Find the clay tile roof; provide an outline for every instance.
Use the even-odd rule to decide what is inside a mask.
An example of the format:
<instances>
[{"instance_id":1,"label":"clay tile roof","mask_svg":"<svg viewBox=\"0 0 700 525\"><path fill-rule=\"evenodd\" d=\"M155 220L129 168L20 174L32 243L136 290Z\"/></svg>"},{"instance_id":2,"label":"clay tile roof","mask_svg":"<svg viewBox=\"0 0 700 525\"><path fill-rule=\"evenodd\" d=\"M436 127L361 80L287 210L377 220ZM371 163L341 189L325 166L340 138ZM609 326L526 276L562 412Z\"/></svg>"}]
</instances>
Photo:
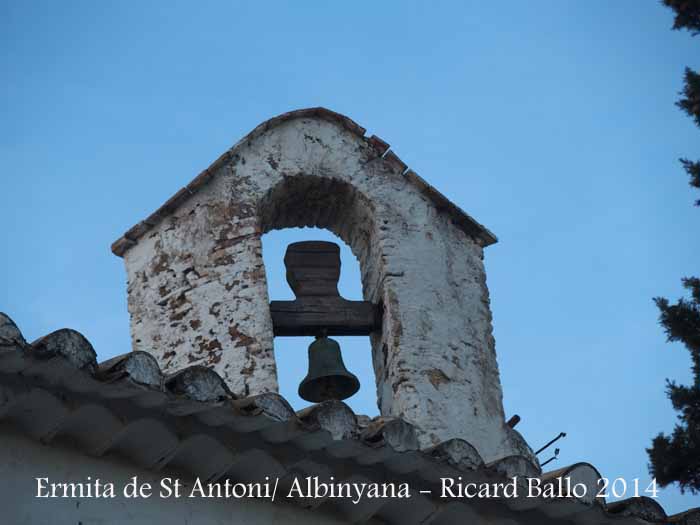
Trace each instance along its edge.
<instances>
[{"instance_id":1,"label":"clay tile roof","mask_svg":"<svg viewBox=\"0 0 700 525\"><path fill-rule=\"evenodd\" d=\"M314 502L352 522L376 519L386 523L417 524L428 521L453 525L471 522L475 513L490 513L517 523L519 514L527 511L528 523L551 524L660 524L697 525L700 521L700 507L669 517L658 503L648 498L632 498L612 503L593 497L495 499L488 505L471 505L471 500L439 498L440 477L462 477L472 482L507 482L514 476L539 477L543 484L553 483L566 476L592 484L588 493L595 495L598 470L584 462L544 474L526 457L510 456L486 465L474 447L460 439L451 439L429 449L419 450L415 427L398 418L356 416L348 406L338 401L328 401L296 413L285 399L273 392L237 399L214 371L196 365L165 377L152 356L142 352L128 353L98 364L92 346L81 334L72 330L58 330L28 345L13 321L0 312L0 386L4 391L0 421L12 424L30 437L50 446L64 446L63 434L69 435L81 452L93 455L116 454L143 468L174 468L209 481L227 478L240 481L284 475L298 469L302 458L307 476L330 472L336 480L361 479L378 482L409 482L412 491L411 500L362 500L357 505L340 500ZM420 494L422 489L432 490L430 495Z\"/></svg>"},{"instance_id":2,"label":"clay tile roof","mask_svg":"<svg viewBox=\"0 0 700 525\"><path fill-rule=\"evenodd\" d=\"M485 247L498 241L495 235L452 202L408 167L390 148L389 144L376 136L365 137L365 129L346 116L321 107L291 111L272 118L259 125L228 150L197 176L186 186L178 191L151 215L128 230L112 244L111 249L115 255L121 256L147 232L176 209L208 181L219 168L235 155L239 147L257 137L268 130L288 121L303 118L314 118L333 122L353 133L373 147L379 156L383 156L441 211L448 214L454 223L468 235L477 240Z\"/></svg>"}]
</instances>

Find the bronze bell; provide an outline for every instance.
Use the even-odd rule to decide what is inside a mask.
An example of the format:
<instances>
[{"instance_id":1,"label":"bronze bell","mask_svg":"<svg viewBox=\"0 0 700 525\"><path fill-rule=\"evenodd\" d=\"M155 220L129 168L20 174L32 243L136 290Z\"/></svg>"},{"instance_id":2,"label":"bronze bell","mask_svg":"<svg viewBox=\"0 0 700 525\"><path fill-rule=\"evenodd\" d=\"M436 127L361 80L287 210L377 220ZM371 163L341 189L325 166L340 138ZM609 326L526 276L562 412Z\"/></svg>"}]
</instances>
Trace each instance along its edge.
<instances>
[{"instance_id":1,"label":"bronze bell","mask_svg":"<svg viewBox=\"0 0 700 525\"><path fill-rule=\"evenodd\" d=\"M316 340L308 347L309 359L309 372L300 385L298 392L300 397L308 401L316 403L328 400L343 400L353 395L359 390L360 384L356 376L348 371L343 362L339 344L335 340L322 336L317 336Z\"/></svg>"}]
</instances>

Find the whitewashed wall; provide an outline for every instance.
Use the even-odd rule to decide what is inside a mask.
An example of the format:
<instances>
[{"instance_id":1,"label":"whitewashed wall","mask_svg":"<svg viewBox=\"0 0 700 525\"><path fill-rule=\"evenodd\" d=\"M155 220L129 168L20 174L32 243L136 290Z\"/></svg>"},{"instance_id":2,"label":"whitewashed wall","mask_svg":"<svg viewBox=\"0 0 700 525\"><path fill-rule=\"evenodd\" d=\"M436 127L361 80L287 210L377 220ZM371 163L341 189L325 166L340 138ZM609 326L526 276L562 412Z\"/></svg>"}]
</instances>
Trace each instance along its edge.
<instances>
[{"instance_id":1,"label":"whitewashed wall","mask_svg":"<svg viewBox=\"0 0 700 525\"><path fill-rule=\"evenodd\" d=\"M456 436L471 442L487 461L522 451L523 441L505 425L481 244L467 236L402 174L404 167L390 158L381 158L367 140L330 121L318 118L300 118L284 121L233 147L231 158L219 168L214 178L125 252L133 349L154 353L166 373L197 363L215 368L238 396L277 390L272 330L260 235L272 229L300 226L328 228L349 244L360 263L365 299L383 304L384 314L382 331L371 336L379 408L382 415L399 416L423 429L422 444L428 446Z\"/></svg>"}]
</instances>

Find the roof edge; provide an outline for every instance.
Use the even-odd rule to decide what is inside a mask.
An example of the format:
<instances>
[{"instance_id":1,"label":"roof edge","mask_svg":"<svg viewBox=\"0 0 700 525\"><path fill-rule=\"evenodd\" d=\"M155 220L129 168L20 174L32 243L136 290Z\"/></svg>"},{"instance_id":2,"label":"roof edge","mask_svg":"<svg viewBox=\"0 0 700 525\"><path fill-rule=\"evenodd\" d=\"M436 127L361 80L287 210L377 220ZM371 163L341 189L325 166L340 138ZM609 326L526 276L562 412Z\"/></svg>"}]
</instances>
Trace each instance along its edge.
<instances>
[{"instance_id":1,"label":"roof edge","mask_svg":"<svg viewBox=\"0 0 700 525\"><path fill-rule=\"evenodd\" d=\"M377 136L365 137L366 129L348 117L323 107L315 107L290 111L271 118L258 125L218 158L184 187L179 190L154 212L145 219L131 227L118 239L111 244L111 252L121 258L146 233L174 211L206 184L216 171L233 156L233 152L238 146L255 138L267 131L288 121L301 118L318 118L335 123L366 141L374 148L378 155L386 158L398 167L402 173L417 189L431 200L439 210L447 212L457 226L470 236L478 240L483 247L496 243L497 237L485 227L475 220L407 166L393 151L389 151L390 145Z\"/></svg>"}]
</instances>

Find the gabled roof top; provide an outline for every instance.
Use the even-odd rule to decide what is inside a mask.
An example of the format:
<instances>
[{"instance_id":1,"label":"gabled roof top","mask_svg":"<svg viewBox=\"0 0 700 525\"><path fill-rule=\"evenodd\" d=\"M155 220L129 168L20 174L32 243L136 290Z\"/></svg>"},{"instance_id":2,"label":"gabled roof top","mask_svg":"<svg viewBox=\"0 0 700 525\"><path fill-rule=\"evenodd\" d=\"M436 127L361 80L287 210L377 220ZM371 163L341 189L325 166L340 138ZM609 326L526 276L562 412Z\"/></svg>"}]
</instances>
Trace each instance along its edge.
<instances>
[{"instance_id":1,"label":"gabled roof top","mask_svg":"<svg viewBox=\"0 0 700 525\"><path fill-rule=\"evenodd\" d=\"M151 215L131 228L112 244L111 248L114 255L121 256L147 232L164 218L168 216L205 184L221 166L234 156L239 147L270 129L290 120L305 118L314 118L333 122L361 138L377 151L378 156L382 156L394 165L416 188L433 202L437 209L448 214L453 222L468 235L476 239L485 247L498 241L496 236L461 209L412 170L391 151L389 144L376 136L365 137L366 130L348 117L321 107L316 107L288 112L272 118L259 125L198 175L188 184L169 199Z\"/></svg>"},{"instance_id":2,"label":"gabled roof top","mask_svg":"<svg viewBox=\"0 0 700 525\"><path fill-rule=\"evenodd\" d=\"M93 346L79 333L69 329L58 330L28 345L12 320L0 312L0 383L3 393L0 421L13 423L31 438L50 446L71 441L85 455L116 454L143 468L175 468L211 481L228 478L243 480L290 475L303 464L306 475L333 475L336 480L352 481L410 483L411 500L363 499L356 505L347 500L315 500L311 503L352 522L365 522L376 518L381 522L411 525L428 522L448 525L472 522L475 515L494 516L517 523L625 525L663 524L694 525L700 522L700 507L669 517L657 502L645 496L609 503L589 495L597 493L598 470L584 462L544 474L525 456L509 456L487 465L469 442L453 438L430 449L419 450L415 427L400 419L357 417L347 405L338 401L324 402L295 413L284 397L271 393L237 399L213 370L196 365L164 377L152 355L135 351L98 364ZM528 497L525 489L515 498L478 501L456 498L440 498L440 479L460 477L474 483L504 483L515 477L538 477L544 486L570 476L573 482L584 481L589 485L586 497Z\"/></svg>"}]
</instances>

